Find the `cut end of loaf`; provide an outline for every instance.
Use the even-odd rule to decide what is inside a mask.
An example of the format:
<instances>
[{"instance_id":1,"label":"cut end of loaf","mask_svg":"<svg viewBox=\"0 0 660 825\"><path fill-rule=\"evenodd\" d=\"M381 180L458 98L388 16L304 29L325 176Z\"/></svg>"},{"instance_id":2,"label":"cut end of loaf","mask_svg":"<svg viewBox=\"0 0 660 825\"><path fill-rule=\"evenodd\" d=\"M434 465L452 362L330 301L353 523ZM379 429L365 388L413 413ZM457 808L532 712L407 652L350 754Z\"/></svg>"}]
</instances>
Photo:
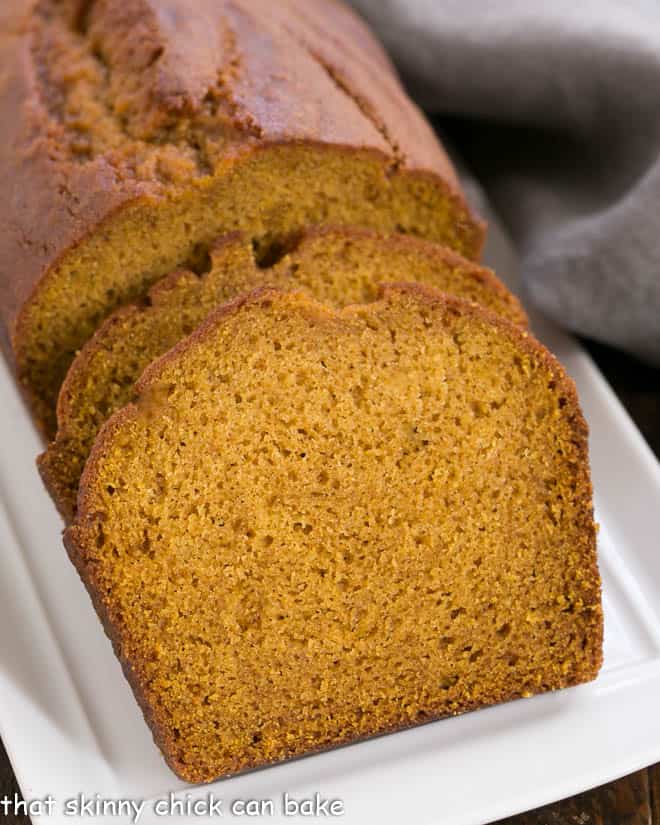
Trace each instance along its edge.
<instances>
[{"instance_id":1,"label":"cut end of loaf","mask_svg":"<svg viewBox=\"0 0 660 825\"><path fill-rule=\"evenodd\" d=\"M387 233L399 232L443 243L469 258L479 257L484 229L473 222L462 199L437 176L400 171L389 177L384 156L355 149L325 146L283 145L251 149L237 159L231 159L218 174L195 181L187 187L159 199L139 198L107 218L76 246L69 249L40 282L18 317L12 338L20 380L42 429L51 438L55 431L54 409L59 389L73 358L106 316L123 304L137 300L159 279L178 268L194 265L218 236L240 230L263 251L275 247L308 226L323 223L361 227Z\"/></svg>"},{"instance_id":2,"label":"cut end of loaf","mask_svg":"<svg viewBox=\"0 0 660 825\"><path fill-rule=\"evenodd\" d=\"M264 289L224 307L147 370L139 383L137 402L114 415L102 431L82 478L78 516L65 535L69 551L87 585L166 758L181 777L198 782L496 702L580 683L595 677L601 662L602 619L584 425L572 384L556 361L528 335L474 306L419 286L391 287L374 304L333 311L302 294Z\"/></svg>"},{"instance_id":3,"label":"cut end of loaf","mask_svg":"<svg viewBox=\"0 0 660 825\"><path fill-rule=\"evenodd\" d=\"M39 460L39 470L67 524L73 518L80 475L96 435L110 413L131 401L133 385L145 367L193 330L217 305L266 283L284 289L299 289L335 307L375 300L385 279L422 283L479 304L525 327L528 319L518 301L489 270L440 245L399 234L387 235L354 228L310 228L286 241L267 265L264 254L237 232L213 243L207 270L198 277L191 271L177 271L155 285L142 305L120 309L108 318L76 357L60 391L57 414L58 430L56 439Z\"/></svg>"},{"instance_id":4,"label":"cut end of loaf","mask_svg":"<svg viewBox=\"0 0 660 825\"><path fill-rule=\"evenodd\" d=\"M25 205L5 215L8 239L0 254L0 270L10 272L14 281L2 318L11 332L19 378L44 433L53 436L56 395L72 358L102 320L117 307L142 295L155 280L195 259L198 249L223 233L240 230L264 247L307 225L326 222L405 232L446 243L468 257L479 257L485 227L470 213L450 161L428 123L404 92L383 52L368 30L343 5L294 7L287 3L239 4L222 0L190 8L187 0L175 0L159 11L160 4L116 0L100 3L67 3L39 0L21 18L21 36L10 40L4 53L5 94L1 94L0 166L25 195Z\"/></svg>"}]
</instances>

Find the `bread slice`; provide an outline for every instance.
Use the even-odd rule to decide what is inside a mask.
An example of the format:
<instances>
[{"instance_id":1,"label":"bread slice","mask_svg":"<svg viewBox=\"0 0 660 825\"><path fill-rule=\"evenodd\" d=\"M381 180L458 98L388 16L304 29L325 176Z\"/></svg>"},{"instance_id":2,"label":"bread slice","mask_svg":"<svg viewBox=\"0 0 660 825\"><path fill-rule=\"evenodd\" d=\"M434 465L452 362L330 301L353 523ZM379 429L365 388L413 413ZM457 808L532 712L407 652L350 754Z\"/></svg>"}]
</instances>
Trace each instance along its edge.
<instances>
[{"instance_id":1,"label":"bread slice","mask_svg":"<svg viewBox=\"0 0 660 825\"><path fill-rule=\"evenodd\" d=\"M479 256L484 226L470 214L450 161L421 113L405 94L385 53L364 25L343 3L320 0L102 0L2 0L7 22L0 32L0 214L0 343L9 349L22 387L43 430L52 437L56 396L71 360L102 319L119 306L144 294L152 283L178 267L190 265L222 233L243 230L264 255L285 236L313 223L340 223L408 233L444 242L471 258Z\"/></svg>"},{"instance_id":2,"label":"bread slice","mask_svg":"<svg viewBox=\"0 0 660 825\"><path fill-rule=\"evenodd\" d=\"M189 271L175 273L153 288L146 304L120 309L105 322L73 362L60 393L58 405L58 432L55 440L39 460L41 474L66 522L73 517L80 475L99 428L112 412L132 400L133 385L145 367L196 327L216 305L265 283L285 289L304 289L314 296L336 306L373 300L383 280L404 280L424 283L481 304L522 325L528 322L520 304L491 272L438 245L399 235L388 236L352 229L321 229L300 234L291 250L272 267L258 267L251 244L236 234L222 239L213 250L210 271L200 277Z\"/></svg>"},{"instance_id":3,"label":"bread slice","mask_svg":"<svg viewBox=\"0 0 660 825\"><path fill-rule=\"evenodd\" d=\"M303 294L261 289L215 311L195 332L148 368L138 383L138 400L116 413L102 429L82 476L77 518L64 534L68 551L90 593L158 743L172 769L185 780L199 782L456 713L593 679L601 663L602 621L587 452L587 432L572 383L554 357L524 331L477 306L418 285L387 288L376 303L334 310Z\"/></svg>"}]
</instances>

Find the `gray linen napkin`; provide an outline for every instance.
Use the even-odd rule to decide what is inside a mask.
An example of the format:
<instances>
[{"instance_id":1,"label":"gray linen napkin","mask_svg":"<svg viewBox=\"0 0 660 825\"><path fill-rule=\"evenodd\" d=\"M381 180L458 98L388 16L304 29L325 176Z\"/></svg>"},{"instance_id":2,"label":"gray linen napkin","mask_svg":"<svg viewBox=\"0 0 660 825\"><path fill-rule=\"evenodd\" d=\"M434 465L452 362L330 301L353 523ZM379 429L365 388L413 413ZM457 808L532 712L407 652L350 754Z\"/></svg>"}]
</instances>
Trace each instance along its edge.
<instances>
[{"instance_id":1,"label":"gray linen napkin","mask_svg":"<svg viewBox=\"0 0 660 825\"><path fill-rule=\"evenodd\" d=\"M524 293L546 314L573 330L624 349L660 365L660 2L656 0L426 0L352 0L354 6L371 23L393 56L413 96L429 112L443 116L438 120L477 174L521 251Z\"/></svg>"}]
</instances>

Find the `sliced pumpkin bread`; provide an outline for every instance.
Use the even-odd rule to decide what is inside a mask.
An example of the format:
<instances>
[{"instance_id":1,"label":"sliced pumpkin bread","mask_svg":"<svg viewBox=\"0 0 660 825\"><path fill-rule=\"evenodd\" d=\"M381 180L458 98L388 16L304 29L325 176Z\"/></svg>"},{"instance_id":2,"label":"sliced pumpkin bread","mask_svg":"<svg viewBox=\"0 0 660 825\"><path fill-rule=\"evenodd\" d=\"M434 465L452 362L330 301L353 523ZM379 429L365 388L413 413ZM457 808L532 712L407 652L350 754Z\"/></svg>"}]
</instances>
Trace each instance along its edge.
<instances>
[{"instance_id":1,"label":"sliced pumpkin bread","mask_svg":"<svg viewBox=\"0 0 660 825\"><path fill-rule=\"evenodd\" d=\"M199 782L464 711L593 679L601 663L602 620L587 453L587 433L573 385L557 361L525 331L473 304L416 285L389 288L374 303L335 310L303 294L265 288L217 309L196 331L145 370L135 401L114 414L100 432L82 477L77 516L64 539L169 765L184 780Z\"/></svg>"},{"instance_id":2,"label":"sliced pumpkin bread","mask_svg":"<svg viewBox=\"0 0 660 825\"><path fill-rule=\"evenodd\" d=\"M310 224L328 222L410 233L446 243L469 257L478 257L484 228L470 213L450 161L421 112L406 95L386 54L365 25L339 0L4 0L0 33L0 228L0 343L7 350L40 427L52 437L56 396L71 360L102 319L119 306L142 296L156 280L196 259L197 251L228 231L243 230L264 254L283 237Z\"/></svg>"},{"instance_id":3,"label":"sliced pumpkin bread","mask_svg":"<svg viewBox=\"0 0 660 825\"><path fill-rule=\"evenodd\" d=\"M481 304L523 326L527 319L518 301L491 272L444 247L401 235L388 236L352 229L311 230L298 236L289 252L271 267L258 267L251 243L236 234L223 239L213 248L210 270L199 278L191 271L178 271L153 288L146 302L120 309L105 321L73 362L60 393L57 412L58 429L56 438L39 460L41 474L66 522L73 517L80 475L98 430L111 413L131 400L133 386L143 369L196 327L216 305L265 283L285 289L304 289L312 295L337 307L372 300L384 280L421 282Z\"/></svg>"}]
</instances>

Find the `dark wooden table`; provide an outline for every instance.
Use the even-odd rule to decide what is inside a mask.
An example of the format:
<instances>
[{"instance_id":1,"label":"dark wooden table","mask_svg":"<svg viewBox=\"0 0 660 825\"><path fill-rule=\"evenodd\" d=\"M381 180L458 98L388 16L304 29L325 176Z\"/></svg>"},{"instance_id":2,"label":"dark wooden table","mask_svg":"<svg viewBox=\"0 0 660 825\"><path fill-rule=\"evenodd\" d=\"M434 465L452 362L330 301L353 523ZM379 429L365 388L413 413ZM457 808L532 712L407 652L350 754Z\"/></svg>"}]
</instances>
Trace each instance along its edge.
<instances>
[{"instance_id":1,"label":"dark wooden table","mask_svg":"<svg viewBox=\"0 0 660 825\"><path fill-rule=\"evenodd\" d=\"M660 764L596 789L534 811L501 821L498 825L660 825ZM660 457L660 369L651 369L632 359L599 345L588 344L590 351L656 454ZM20 793L7 757L0 742L0 798ZM27 817L10 815L2 820L2 825L30 825Z\"/></svg>"}]
</instances>

